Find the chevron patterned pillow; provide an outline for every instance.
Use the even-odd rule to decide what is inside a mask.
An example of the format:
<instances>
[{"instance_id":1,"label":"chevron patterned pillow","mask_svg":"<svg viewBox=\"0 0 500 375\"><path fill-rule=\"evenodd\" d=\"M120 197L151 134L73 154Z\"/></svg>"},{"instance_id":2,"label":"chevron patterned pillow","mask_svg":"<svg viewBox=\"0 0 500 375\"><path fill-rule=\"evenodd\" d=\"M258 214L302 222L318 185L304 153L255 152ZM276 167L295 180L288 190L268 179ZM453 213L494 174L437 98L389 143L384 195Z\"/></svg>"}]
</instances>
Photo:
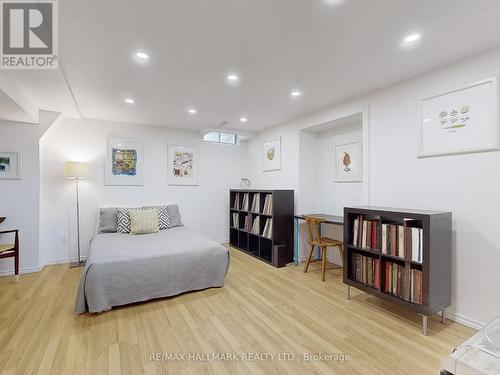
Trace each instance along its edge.
<instances>
[{"instance_id":1,"label":"chevron patterned pillow","mask_svg":"<svg viewBox=\"0 0 500 375\"><path fill-rule=\"evenodd\" d=\"M128 208L118 208L116 212L117 220L117 231L118 233L129 234L131 230L131 224L129 210Z\"/></svg>"},{"instance_id":2,"label":"chevron patterned pillow","mask_svg":"<svg viewBox=\"0 0 500 375\"><path fill-rule=\"evenodd\" d=\"M146 206L142 208L145 209L158 209L159 229L161 230L168 229L172 227L170 218L168 213L167 206Z\"/></svg>"}]
</instances>

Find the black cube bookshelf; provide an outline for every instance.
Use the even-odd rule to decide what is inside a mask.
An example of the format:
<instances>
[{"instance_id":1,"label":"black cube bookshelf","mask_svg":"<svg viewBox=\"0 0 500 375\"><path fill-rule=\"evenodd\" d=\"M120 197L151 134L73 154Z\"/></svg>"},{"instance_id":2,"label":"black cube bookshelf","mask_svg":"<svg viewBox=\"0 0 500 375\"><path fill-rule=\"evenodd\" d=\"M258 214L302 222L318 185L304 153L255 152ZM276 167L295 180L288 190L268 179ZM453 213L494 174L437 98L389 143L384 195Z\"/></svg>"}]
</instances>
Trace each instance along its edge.
<instances>
[{"instance_id":1,"label":"black cube bookshelf","mask_svg":"<svg viewBox=\"0 0 500 375\"><path fill-rule=\"evenodd\" d=\"M243 190L235 189L230 191L230 197L229 238L231 246L241 251L276 267L282 267L293 261L293 240L294 190ZM271 206L264 212L266 198ZM272 228L267 227L266 232L266 225L267 221L272 221ZM248 220L250 227L245 228L245 220ZM256 208L253 204L254 200L258 203ZM257 219L259 225L254 225ZM247 199L248 204L244 206Z\"/></svg>"},{"instance_id":2,"label":"black cube bookshelf","mask_svg":"<svg viewBox=\"0 0 500 375\"><path fill-rule=\"evenodd\" d=\"M452 233L452 212L447 212L377 207L344 207L344 241L346 245L346 253L344 257L344 271L343 280L348 286L348 298L350 298L350 286L354 287L368 293L402 305L423 316L423 333L427 335L427 317L441 311L441 319L445 321L445 308L451 305L451 255ZM370 225L370 234L363 238L364 233ZM414 253L415 245L419 249ZM361 223L367 222L366 228Z\"/></svg>"}]
</instances>

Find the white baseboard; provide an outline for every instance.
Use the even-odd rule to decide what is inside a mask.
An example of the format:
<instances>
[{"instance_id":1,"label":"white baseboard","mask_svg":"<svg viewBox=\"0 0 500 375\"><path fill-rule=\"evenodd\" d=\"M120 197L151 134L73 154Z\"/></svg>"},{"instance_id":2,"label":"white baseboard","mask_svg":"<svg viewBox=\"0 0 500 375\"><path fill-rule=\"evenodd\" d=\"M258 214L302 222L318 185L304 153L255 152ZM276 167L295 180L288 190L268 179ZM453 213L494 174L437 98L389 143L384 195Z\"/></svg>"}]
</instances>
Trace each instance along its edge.
<instances>
[{"instance_id":1,"label":"white baseboard","mask_svg":"<svg viewBox=\"0 0 500 375\"><path fill-rule=\"evenodd\" d=\"M38 272L42 271L40 267L32 267L30 268L21 268L19 271L20 274L25 274ZM10 276L14 275L14 270L12 269L13 270L8 270L0 271L0 277L3 276Z\"/></svg>"},{"instance_id":2,"label":"white baseboard","mask_svg":"<svg viewBox=\"0 0 500 375\"><path fill-rule=\"evenodd\" d=\"M55 265L60 264L66 264L77 261L77 257L74 257L70 258L66 258L50 260L46 261L38 267L25 268L21 268L19 271L20 274L25 274L38 272L42 271L45 266ZM15 270L11 269L10 270L6 270L0 271L0 277L5 276L10 276L14 275L14 271ZM86 260L86 257L81 257L82 260Z\"/></svg>"},{"instance_id":3,"label":"white baseboard","mask_svg":"<svg viewBox=\"0 0 500 375\"><path fill-rule=\"evenodd\" d=\"M45 261L41 267L41 269L46 266L61 264L65 264L73 262L75 262L78 260L77 257L73 257L71 258L65 258L50 260ZM81 256L82 261L83 260L86 260L87 257Z\"/></svg>"},{"instance_id":4,"label":"white baseboard","mask_svg":"<svg viewBox=\"0 0 500 375\"><path fill-rule=\"evenodd\" d=\"M447 311L446 313L446 317L456 322L477 330L479 330L485 327L487 323L484 323L457 313Z\"/></svg>"}]
</instances>

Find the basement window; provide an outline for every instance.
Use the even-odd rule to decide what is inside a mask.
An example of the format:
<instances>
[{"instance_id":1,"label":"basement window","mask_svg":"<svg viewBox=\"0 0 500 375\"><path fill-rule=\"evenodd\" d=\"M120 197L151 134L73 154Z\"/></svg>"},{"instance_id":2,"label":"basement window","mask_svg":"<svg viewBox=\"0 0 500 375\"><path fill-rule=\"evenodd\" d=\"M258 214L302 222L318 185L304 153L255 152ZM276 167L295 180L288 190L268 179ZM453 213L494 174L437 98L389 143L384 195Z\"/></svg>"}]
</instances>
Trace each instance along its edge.
<instances>
[{"instance_id":1,"label":"basement window","mask_svg":"<svg viewBox=\"0 0 500 375\"><path fill-rule=\"evenodd\" d=\"M236 145L237 143L237 138L236 134L232 133L214 132L210 132L206 134L205 134L203 138L205 142L219 143L224 144L229 144Z\"/></svg>"}]
</instances>

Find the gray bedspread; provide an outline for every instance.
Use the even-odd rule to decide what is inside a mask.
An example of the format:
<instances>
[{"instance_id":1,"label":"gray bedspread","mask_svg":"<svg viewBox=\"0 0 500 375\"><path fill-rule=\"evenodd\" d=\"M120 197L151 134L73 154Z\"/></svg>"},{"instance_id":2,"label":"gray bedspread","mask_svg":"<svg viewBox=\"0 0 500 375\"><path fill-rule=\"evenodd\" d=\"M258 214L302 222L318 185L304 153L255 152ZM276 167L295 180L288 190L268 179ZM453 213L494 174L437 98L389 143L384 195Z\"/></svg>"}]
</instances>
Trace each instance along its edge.
<instances>
[{"instance_id":1,"label":"gray bedspread","mask_svg":"<svg viewBox=\"0 0 500 375\"><path fill-rule=\"evenodd\" d=\"M216 242L185 227L176 227L153 234L133 235L114 233L96 234L91 243L90 250L85 269L81 277L76 299L75 310L76 314L103 312L116 306L175 295L185 292L223 286L226 273L229 266L229 251Z\"/></svg>"}]
</instances>

